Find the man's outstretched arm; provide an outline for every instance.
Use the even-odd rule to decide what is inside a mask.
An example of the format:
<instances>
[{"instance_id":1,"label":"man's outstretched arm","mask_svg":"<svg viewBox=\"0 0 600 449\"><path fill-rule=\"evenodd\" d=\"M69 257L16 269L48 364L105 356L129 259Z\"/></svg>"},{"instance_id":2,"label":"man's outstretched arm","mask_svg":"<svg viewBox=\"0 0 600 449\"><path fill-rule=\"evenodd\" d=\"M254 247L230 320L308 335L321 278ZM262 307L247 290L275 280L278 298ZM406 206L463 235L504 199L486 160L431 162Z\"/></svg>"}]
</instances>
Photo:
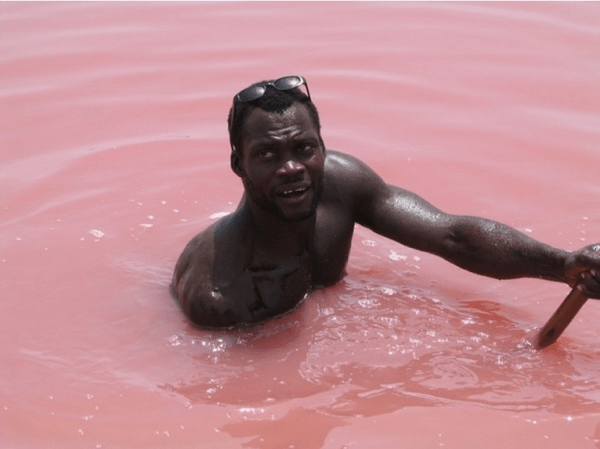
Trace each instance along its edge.
<instances>
[{"instance_id":1,"label":"man's outstretched arm","mask_svg":"<svg viewBox=\"0 0 600 449\"><path fill-rule=\"evenodd\" d=\"M589 297L600 299L600 245L590 245L573 252L557 249L536 240L506 225L482 218L447 214L413 193L384 183L371 169L358 160L353 160L357 202L357 222L381 234L409 247L435 254L468 271L499 279L507 279L525 277L539 278L567 283L572 286L579 284L584 284L584 293Z\"/></svg>"}]
</instances>

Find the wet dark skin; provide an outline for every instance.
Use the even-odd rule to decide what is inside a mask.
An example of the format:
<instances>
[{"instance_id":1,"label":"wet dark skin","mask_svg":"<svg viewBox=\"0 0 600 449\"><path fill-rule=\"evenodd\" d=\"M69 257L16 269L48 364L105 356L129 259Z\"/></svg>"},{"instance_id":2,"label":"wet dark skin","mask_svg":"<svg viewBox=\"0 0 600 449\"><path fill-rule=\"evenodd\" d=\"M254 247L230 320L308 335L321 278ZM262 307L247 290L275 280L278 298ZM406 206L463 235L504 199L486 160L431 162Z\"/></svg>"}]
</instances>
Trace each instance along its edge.
<instances>
[{"instance_id":1,"label":"wet dark skin","mask_svg":"<svg viewBox=\"0 0 600 449\"><path fill-rule=\"evenodd\" d=\"M344 277L354 226L358 223L403 245L437 255L471 272L499 279L531 277L579 285L590 298L600 298L600 245L589 245L577 251L570 252L548 246L502 224L482 218L447 214L413 193L385 183L377 174L361 161L349 155L325 149L323 141L305 106L296 102L281 114L268 112L257 108L251 111L243 126L243 147L231 153L231 168L243 181L245 192L236 211L220 220L192 239L178 259L171 288L189 320L202 327L223 327L260 322L293 309L312 288L330 286Z\"/></svg>"}]
</instances>

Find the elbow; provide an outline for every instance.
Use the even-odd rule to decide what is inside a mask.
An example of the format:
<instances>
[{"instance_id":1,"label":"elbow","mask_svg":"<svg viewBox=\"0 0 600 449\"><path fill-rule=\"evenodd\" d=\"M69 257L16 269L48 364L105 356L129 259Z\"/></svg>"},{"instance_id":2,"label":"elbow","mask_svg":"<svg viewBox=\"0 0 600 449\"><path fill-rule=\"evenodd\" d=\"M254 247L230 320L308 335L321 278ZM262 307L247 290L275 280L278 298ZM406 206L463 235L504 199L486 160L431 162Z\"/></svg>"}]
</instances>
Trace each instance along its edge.
<instances>
[{"instance_id":1,"label":"elbow","mask_svg":"<svg viewBox=\"0 0 600 449\"><path fill-rule=\"evenodd\" d=\"M464 230L459 227L450 227L443 241L442 249L440 255L445 258L451 260L468 258L477 254L477 249L471 242Z\"/></svg>"},{"instance_id":2,"label":"elbow","mask_svg":"<svg viewBox=\"0 0 600 449\"><path fill-rule=\"evenodd\" d=\"M444 239L440 253L438 255L453 264L469 271L490 276L492 273L486 273L484 266L489 259L488 255L484 254L484 249L477 243L478 239L472 238L472 232L461 227L450 227Z\"/></svg>"}]
</instances>

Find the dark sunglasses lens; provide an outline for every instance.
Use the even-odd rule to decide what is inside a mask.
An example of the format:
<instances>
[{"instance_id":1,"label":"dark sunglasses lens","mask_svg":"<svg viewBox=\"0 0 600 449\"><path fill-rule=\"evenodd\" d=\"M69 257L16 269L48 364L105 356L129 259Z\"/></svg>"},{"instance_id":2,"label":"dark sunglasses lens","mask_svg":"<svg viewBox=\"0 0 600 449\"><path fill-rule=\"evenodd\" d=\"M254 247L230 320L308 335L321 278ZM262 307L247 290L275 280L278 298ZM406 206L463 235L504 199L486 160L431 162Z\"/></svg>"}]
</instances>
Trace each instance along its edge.
<instances>
[{"instance_id":1,"label":"dark sunglasses lens","mask_svg":"<svg viewBox=\"0 0 600 449\"><path fill-rule=\"evenodd\" d=\"M279 90L287 90L295 88L303 84L303 80L297 76L291 76L289 77L281 78L275 81L273 85Z\"/></svg>"},{"instance_id":2,"label":"dark sunglasses lens","mask_svg":"<svg viewBox=\"0 0 600 449\"><path fill-rule=\"evenodd\" d=\"M243 102L249 102L257 99L264 95L266 88L262 84L257 86L252 86L243 90L237 96L238 101Z\"/></svg>"}]
</instances>

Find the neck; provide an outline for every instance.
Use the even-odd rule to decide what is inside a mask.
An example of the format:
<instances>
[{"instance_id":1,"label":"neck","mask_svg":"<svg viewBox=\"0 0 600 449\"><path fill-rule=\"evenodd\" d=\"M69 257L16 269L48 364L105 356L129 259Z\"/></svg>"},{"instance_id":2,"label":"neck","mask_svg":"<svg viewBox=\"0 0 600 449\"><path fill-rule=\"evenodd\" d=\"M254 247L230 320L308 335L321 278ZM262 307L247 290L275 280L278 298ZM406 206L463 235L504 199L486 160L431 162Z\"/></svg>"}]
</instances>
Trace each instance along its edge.
<instances>
[{"instance_id":1,"label":"neck","mask_svg":"<svg viewBox=\"0 0 600 449\"><path fill-rule=\"evenodd\" d=\"M241 207L242 212L247 218L254 242L255 250L265 251L276 256L296 255L308 248L308 243L311 239L314 231L316 214L308 219L297 222L287 222L265 211L255 204L250 201L244 196Z\"/></svg>"}]
</instances>

